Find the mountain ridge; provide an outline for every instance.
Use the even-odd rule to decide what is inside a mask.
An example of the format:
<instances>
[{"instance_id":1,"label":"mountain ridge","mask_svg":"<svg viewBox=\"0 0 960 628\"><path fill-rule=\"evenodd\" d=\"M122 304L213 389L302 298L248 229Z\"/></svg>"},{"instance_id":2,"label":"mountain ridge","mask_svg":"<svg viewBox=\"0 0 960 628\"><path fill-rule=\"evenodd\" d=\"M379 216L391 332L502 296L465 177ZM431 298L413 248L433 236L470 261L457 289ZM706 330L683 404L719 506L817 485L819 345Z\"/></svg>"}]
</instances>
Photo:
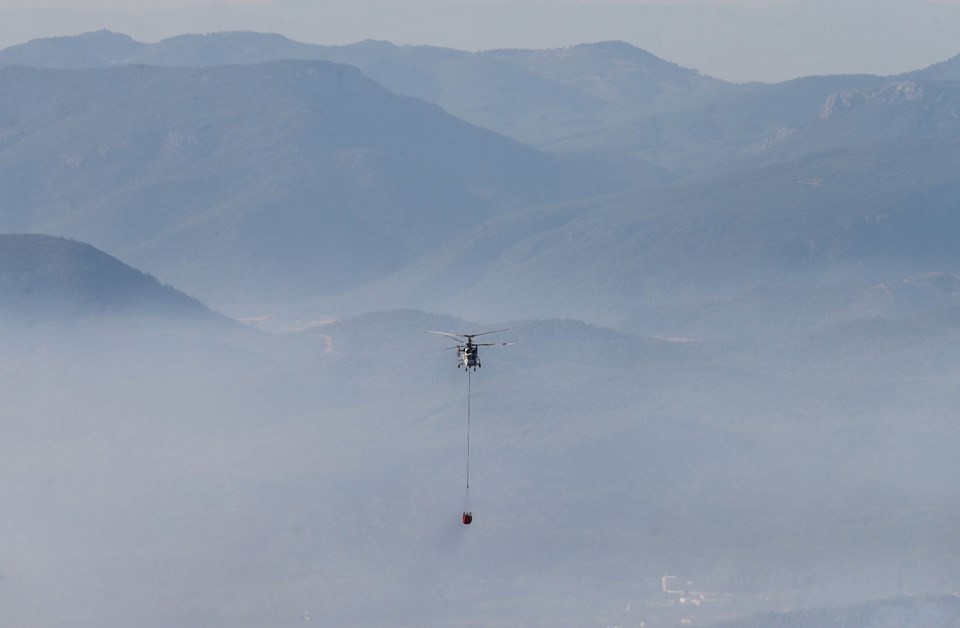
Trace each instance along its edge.
<instances>
[{"instance_id":1,"label":"mountain ridge","mask_svg":"<svg viewBox=\"0 0 960 628\"><path fill-rule=\"evenodd\" d=\"M454 77L481 93L503 83L478 80L488 69L508 83L534 73L561 91L528 95L565 105L571 93L589 103L587 122L556 122L573 135L605 118L609 103L650 96L656 104L597 133L588 130L552 157L446 116L439 106L396 96L354 67L313 60L192 68L134 66L80 70L0 69L12 84L29 76L33 82L0 98L0 141L19 151L33 141L18 135L76 121L92 107L72 94L119 77L142 92L124 91L122 98L148 100L171 88L186 90L153 113L152 125L131 117L118 132L117 115L96 122L103 129L90 149L89 123L77 132L76 147L58 148L56 169L34 166L36 182L97 187L104 155L129 140L149 145L154 153L108 163L126 187L82 208L61 201L78 196L70 186L53 198L32 197L44 186L18 186L33 152L0 169L20 206L36 208L25 227L79 236L98 245L114 237L107 248L197 294L236 301L303 301L339 314L403 306L446 308L465 316L474 301L485 316L511 319L511 306L527 317L550 314L615 322L639 312L667 311L717 299L756 303L748 292L785 281L794 295L853 281L853 292L923 273L956 271L948 237L957 231L949 210L957 195L954 147L960 133L954 114L960 95L958 83L867 76L810 77L775 85L722 86L619 41L544 51L498 51L491 55L367 41L335 50L366 55L367 64L383 63L379 71L406 67L423 89L441 89L460 67L447 62L469 60L474 74ZM615 186L592 185L578 165L606 161L626 170L655 158L663 168L654 179ZM200 47L264 41L260 34L185 36L172 43ZM601 67L600 92L615 87L608 101L577 84ZM684 106L658 112L672 96L657 91L662 70ZM123 214L148 200L161 209L145 220ZM633 57L651 65L652 83L647 83ZM58 81L70 83L71 96L57 99ZM17 100L19 92L34 93L39 105ZM522 118L530 112L496 113L494 106L487 114ZM3 219L17 227L17 204ZM89 102L110 110L98 93ZM556 63L556 55L572 57L575 64ZM89 161L89 176L72 178ZM196 114L176 113L182 101ZM105 234L90 230L101 218ZM211 102L229 114L208 112ZM245 123L225 127L231 116ZM128 223L143 233L124 233Z\"/></svg>"},{"instance_id":2,"label":"mountain ridge","mask_svg":"<svg viewBox=\"0 0 960 628\"><path fill-rule=\"evenodd\" d=\"M290 59L324 60L352 65L395 93L433 102L460 118L536 146L547 146L578 132L593 131L605 122L596 116L619 115L637 107L665 110L677 98L690 93L719 90L727 84L672 63L622 41L609 41L543 50L493 50L474 53L431 46L396 45L389 42L369 40L341 46L306 45L278 35L246 32L229 32L203 35L180 35L152 44L140 44L134 57L125 52L109 58L110 47L96 45L97 38L127 42L126 36L104 33L31 42L0 51L0 65L28 61L38 65L78 67L86 60L103 65L145 63L149 65L199 66ZM585 65L607 68L599 78L584 82L579 69ZM88 42L97 52L81 53Z\"/></svg>"},{"instance_id":3,"label":"mountain ridge","mask_svg":"<svg viewBox=\"0 0 960 628\"><path fill-rule=\"evenodd\" d=\"M115 258L87 244L69 239L37 234L0 234L0 312L17 319L47 320L64 318L123 315L141 315L213 321L223 319L198 301L121 262Z\"/></svg>"},{"instance_id":4,"label":"mountain ridge","mask_svg":"<svg viewBox=\"0 0 960 628\"><path fill-rule=\"evenodd\" d=\"M266 294L335 292L379 275L458 232L511 207L574 195L588 197L612 184L593 173L449 116L436 106L391 93L350 66L320 61L285 61L254 65L205 68L157 68L141 66L75 70L36 69L19 66L0 68L1 79L10 87L0 99L0 181L9 197L0 230L61 233L106 248L206 299L253 288ZM350 244L360 237L370 244L361 250Z\"/></svg>"}]
</instances>

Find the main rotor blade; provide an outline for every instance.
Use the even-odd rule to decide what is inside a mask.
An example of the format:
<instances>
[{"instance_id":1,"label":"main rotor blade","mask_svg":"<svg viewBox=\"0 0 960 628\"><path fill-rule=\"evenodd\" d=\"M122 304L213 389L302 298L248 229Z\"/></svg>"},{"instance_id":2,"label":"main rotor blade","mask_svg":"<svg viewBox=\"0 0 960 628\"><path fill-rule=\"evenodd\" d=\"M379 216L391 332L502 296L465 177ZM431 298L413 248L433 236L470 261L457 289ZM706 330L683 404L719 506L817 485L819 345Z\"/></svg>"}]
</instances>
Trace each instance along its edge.
<instances>
[{"instance_id":1,"label":"main rotor blade","mask_svg":"<svg viewBox=\"0 0 960 628\"><path fill-rule=\"evenodd\" d=\"M474 346L503 346L516 345L516 342L503 342L499 343L474 343Z\"/></svg>"},{"instance_id":2,"label":"main rotor blade","mask_svg":"<svg viewBox=\"0 0 960 628\"><path fill-rule=\"evenodd\" d=\"M495 330L474 334L469 334L471 335L464 334L465 337L469 338L496 333L505 332L510 330L507 328L504 329Z\"/></svg>"},{"instance_id":3,"label":"main rotor blade","mask_svg":"<svg viewBox=\"0 0 960 628\"><path fill-rule=\"evenodd\" d=\"M468 337L461 334L457 334L448 332L434 331L430 331L427 333L431 333L448 337L452 338L459 341L463 341L463 338Z\"/></svg>"}]
</instances>

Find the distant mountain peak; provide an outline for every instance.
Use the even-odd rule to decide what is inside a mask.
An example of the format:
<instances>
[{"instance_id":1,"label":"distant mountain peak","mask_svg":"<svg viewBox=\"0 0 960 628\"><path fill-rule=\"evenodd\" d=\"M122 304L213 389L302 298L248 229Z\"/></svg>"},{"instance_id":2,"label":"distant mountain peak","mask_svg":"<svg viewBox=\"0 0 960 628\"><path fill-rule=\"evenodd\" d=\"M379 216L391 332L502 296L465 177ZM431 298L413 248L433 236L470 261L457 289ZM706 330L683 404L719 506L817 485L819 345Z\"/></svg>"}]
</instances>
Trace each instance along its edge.
<instances>
[{"instance_id":1,"label":"distant mountain peak","mask_svg":"<svg viewBox=\"0 0 960 628\"><path fill-rule=\"evenodd\" d=\"M578 44L571 47L578 48L594 49L622 53L637 54L651 58L658 59L660 58L643 49L621 40L607 40L595 42Z\"/></svg>"},{"instance_id":2,"label":"distant mountain peak","mask_svg":"<svg viewBox=\"0 0 960 628\"><path fill-rule=\"evenodd\" d=\"M294 41L283 35L276 33L263 33L252 31L239 30L237 31L222 31L200 34L191 33L178 35L163 39L160 43L166 43L189 40L224 40L256 42L272 42L295 43Z\"/></svg>"},{"instance_id":3,"label":"distant mountain peak","mask_svg":"<svg viewBox=\"0 0 960 628\"><path fill-rule=\"evenodd\" d=\"M607 40L598 42L579 44L571 47L571 49L581 51L598 52L602 54L615 56L635 63L648 64L653 64L691 74L699 75L700 73L696 70L688 68L662 58L642 48L621 40Z\"/></svg>"},{"instance_id":4,"label":"distant mountain peak","mask_svg":"<svg viewBox=\"0 0 960 628\"><path fill-rule=\"evenodd\" d=\"M4 49L0 53L0 63L30 65L46 67L78 68L123 63L140 52L147 45L136 41L128 35L106 30L100 30L71 36L63 36L38 39Z\"/></svg>"},{"instance_id":5,"label":"distant mountain peak","mask_svg":"<svg viewBox=\"0 0 960 628\"><path fill-rule=\"evenodd\" d=\"M132 37L124 33L115 32L108 29L99 29L101 30L91 31L73 36L66 36L61 39L68 39L73 38L82 40L95 41L126 42L131 42L135 41Z\"/></svg>"},{"instance_id":6,"label":"distant mountain peak","mask_svg":"<svg viewBox=\"0 0 960 628\"><path fill-rule=\"evenodd\" d=\"M106 29L101 29L96 31L91 31L74 35L62 36L58 36L33 40L36 42L65 42L72 41L104 43L124 44L129 43L137 43L131 36Z\"/></svg>"},{"instance_id":7,"label":"distant mountain peak","mask_svg":"<svg viewBox=\"0 0 960 628\"><path fill-rule=\"evenodd\" d=\"M392 50L398 48L399 46L391 41L368 38L348 45L351 47L377 50Z\"/></svg>"}]
</instances>

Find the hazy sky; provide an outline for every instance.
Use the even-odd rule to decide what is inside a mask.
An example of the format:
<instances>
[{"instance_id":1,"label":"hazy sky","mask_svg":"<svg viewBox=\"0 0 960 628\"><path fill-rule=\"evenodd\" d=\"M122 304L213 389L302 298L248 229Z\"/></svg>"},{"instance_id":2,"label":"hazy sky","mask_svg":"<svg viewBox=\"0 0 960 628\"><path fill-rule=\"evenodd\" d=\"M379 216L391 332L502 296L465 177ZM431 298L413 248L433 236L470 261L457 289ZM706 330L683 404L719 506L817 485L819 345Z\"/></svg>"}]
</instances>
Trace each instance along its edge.
<instances>
[{"instance_id":1,"label":"hazy sky","mask_svg":"<svg viewBox=\"0 0 960 628\"><path fill-rule=\"evenodd\" d=\"M960 53L960 0L643 0L225 0L205 4L183 0L0 0L0 48L40 37L66 35L103 29L126 33L141 41L155 41L178 34L232 30L275 32L309 43L343 44L366 39L381 39L400 44L424 44L471 50L511 47L542 48L611 39L624 40L669 60L723 79L776 81L812 74L862 73L893 74L921 68Z\"/></svg>"}]
</instances>

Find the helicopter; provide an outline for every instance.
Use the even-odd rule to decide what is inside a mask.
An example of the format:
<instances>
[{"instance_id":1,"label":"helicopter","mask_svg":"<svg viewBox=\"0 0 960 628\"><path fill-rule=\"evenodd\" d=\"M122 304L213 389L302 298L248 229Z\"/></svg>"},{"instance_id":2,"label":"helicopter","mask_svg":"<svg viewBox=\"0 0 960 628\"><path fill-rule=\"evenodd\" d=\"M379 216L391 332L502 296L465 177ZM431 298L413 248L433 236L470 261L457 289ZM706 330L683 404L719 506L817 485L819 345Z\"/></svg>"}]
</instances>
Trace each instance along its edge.
<instances>
[{"instance_id":1,"label":"helicopter","mask_svg":"<svg viewBox=\"0 0 960 628\"><path fill-rule=\"evenodd\" d=\"M430 333L446 336L451 338L457 341L457 345L449 349L457 349L458 359L457 368L463 367L468 371L471 369L475 370L481 366L478 355L478 348L482 346L506 346L516 344L511 342L493 343L477 343L473 342L474 338L480 336L507 331L509 329L501 329L474 334L458 334L449 332L435 331L430 331Z\"/></svg>"}]
</instances>

